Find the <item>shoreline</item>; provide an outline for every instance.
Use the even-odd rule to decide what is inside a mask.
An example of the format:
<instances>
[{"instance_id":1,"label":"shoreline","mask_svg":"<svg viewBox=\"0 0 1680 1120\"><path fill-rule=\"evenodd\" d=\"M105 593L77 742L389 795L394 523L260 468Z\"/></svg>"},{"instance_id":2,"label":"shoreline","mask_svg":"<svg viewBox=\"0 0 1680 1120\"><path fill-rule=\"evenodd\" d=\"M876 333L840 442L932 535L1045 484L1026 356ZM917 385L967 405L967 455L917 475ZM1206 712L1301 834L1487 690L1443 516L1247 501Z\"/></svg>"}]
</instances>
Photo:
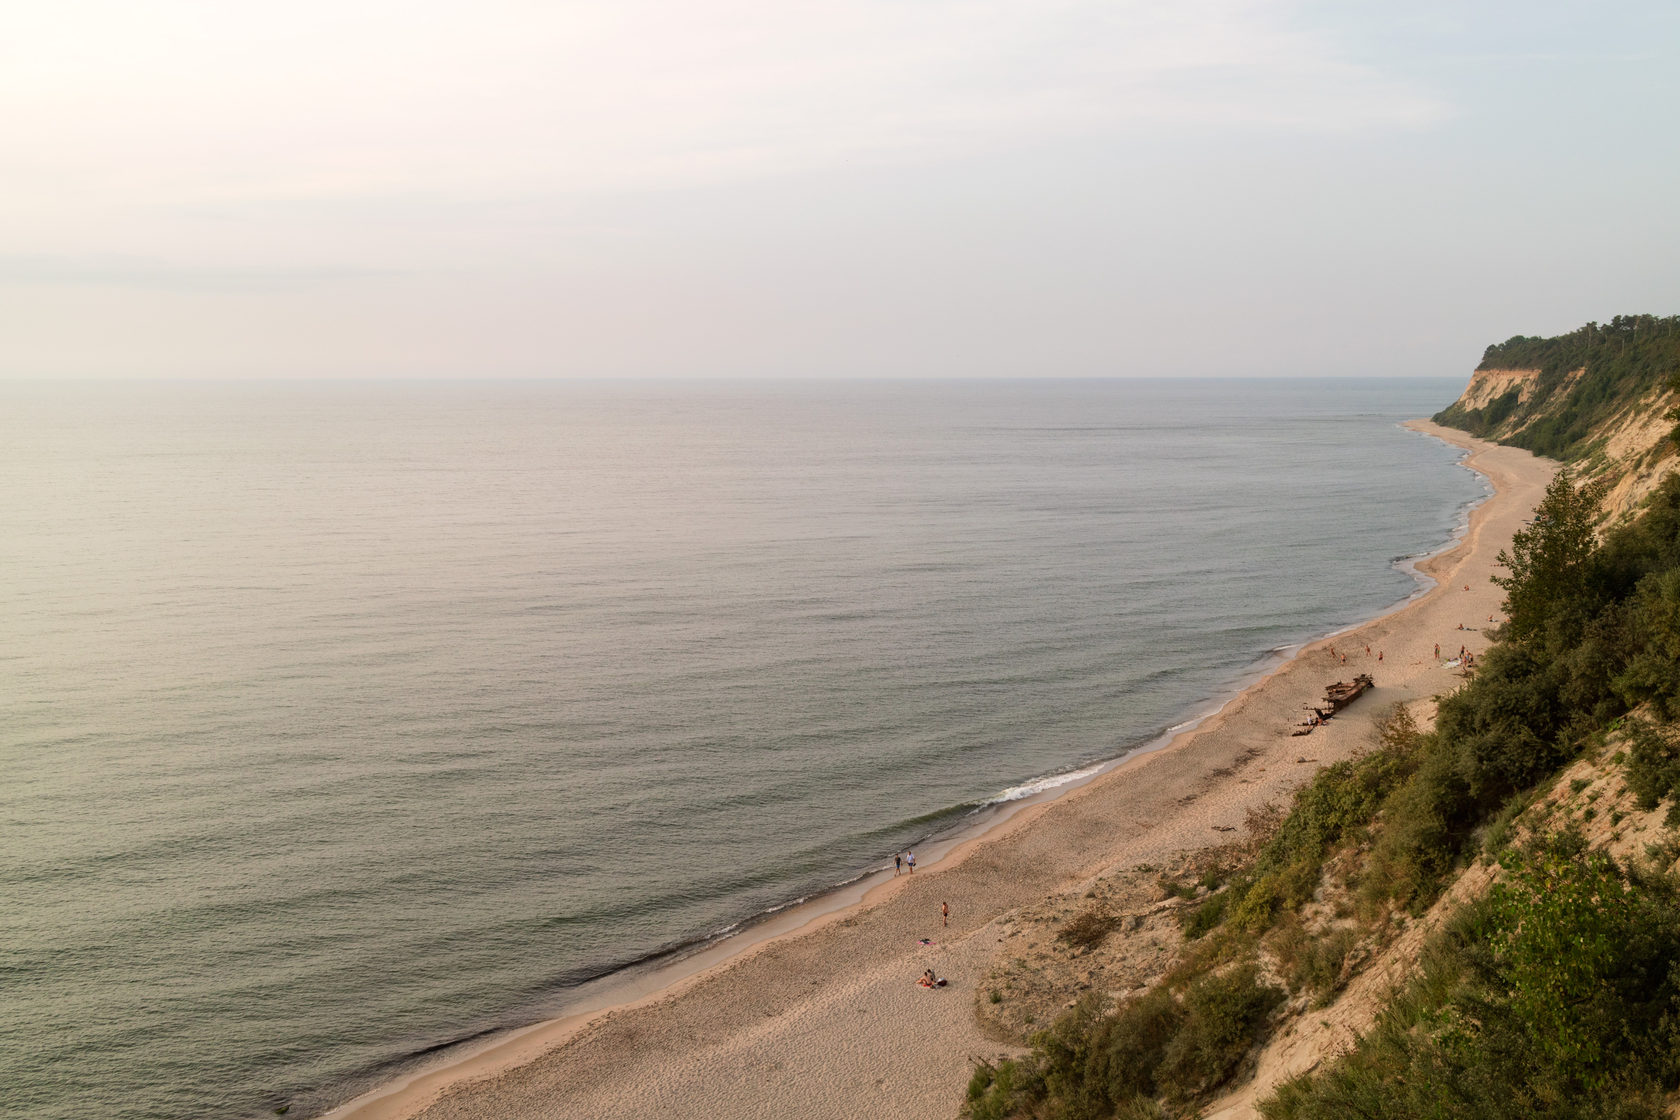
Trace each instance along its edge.
<instances>
[{"instance_id":1,"label":"shoreline","mask_svg":"<svg viewBox=\"0 0 1680 1120\"><path fill-rule=\"evenodd\" d=\"M845 939L857 925L904 925L885 912L906 907L910 897L972 870L981 878L989 862L1005 845L1056 851L1058 863L1047 869L1039 858L1028 862L1028 882L1009 881L1003 898L994 889L982 915L964 914L968 955L990 948L978 934L1029 897L1041 897L1046 886L1063 888L1093 867L1123 863L1132 848L1161 847L1191 836L1185 826L1221 798L1207 795L1221 792L1234 799L1237 790L1199 790L1163 800L1166 816L1132 813L1133 847L1098 842L1095 860L1088 849L1066 859L1069 837L1045 834L1069 831L1067 817L1079 818L1087 801L1117 802L1123 818L1129 802L1143 802L1146 795L1127 796L1127 787L1146 778L1170 792L1196 785L1194 767L1187 759L1185 774L1172 775L1162 761L1192 754L1197 745L1217 741L1248 713L1276 723L1276 703L1264 713L1249 713L1276 681L1299 673L1337 639L1390 625L1449 595L1458 581L1445 578L1474 558L1489 560L1480 538L1493 515L1519 499L1521 487L1476 463L1489 455L1519 456L1540 464L1525 452L1499 447L1420 420L1404 426L1468 451L1462 463L1488 480L1491 492L1469 506L1463 523L1438 551L1405 563L1423 580L1434 581L1369 619L1277 653L1275 660L1262 658L1256 674L1205 714L1183 721L1152 740L1112 760L1092 765L1087 776L982 809L988 816L922 848L921 875L894 876L890 870L870 872L808 900L785 906L740 931L672 961L603 978L596 992L588 992L564 1015L464 1045L435 1066L420 1068L326 1112L326 1120L403 1120L417 1116L535 1116L540 1102L552 1108L552 1096L530 1096L514 1081L528 1081L539 1065L546 1080L566 1096L587 1096L591 1085L626 1085L626 1068L644 1058L655 1059L665 1082L686 1080L682 1071L684 1041L692 1058L697 1050L716 1049L704 1032L680 1035L676 1049L644 1039L671 1025L645 1022L653 1008L669 1011L710 1003L721 1030L749 1025L733 1012L742 1001L739 982L749 970L775 975L782 958L807 958L805 966L820 968L829 961L823 950L812 951L812 942ZM1212 770L1227 786L1256 784L1285 796L1294 785L1276 779L1233 778L1245 761L1270 761L1246 742L1241 750L1212 750L1220 764ZM1333 738L1342 752L1352 751L1358 720L1339 716L1335 729L1315 732L1313 753L1328 756L1320 747ZM960 1078L940 1086L949 1098L948 1107L929 1111L898 1095L896 1104L908 1107L907 1115L953 1115L962 1083ZM762 993L778 1018L798 1009L790 1004L808 993L760 992L748 983L747 1004ZM954 1038L964 1068L970 1057L997 1050L997 1044L972 1035ZM637 1020L631 1035L643 1045L614 1049L600 1039L629 1020ZM700 1105L695 1115L747 1115L738 1103L714 1101ZM920 962L934 953L908 947L921 941L905 936L897 957ZM831 964L842 975L816 976L809 987L846 987L843 966ZM788 1115L841 1115L813 1099L809 1111L791 1110ZM743 1038L733 1057L749 1056L764 1040ZM878 936L863 955L864 962L880 968ZM1219 835L1202 828L1200 847L1214 846ZM674 1097L660 1088L655 1098L668 1107ZM1378 705L1370 702L1362 710L1366 724ZM631 1101L622 1115L636 1115L639 1106ZM1550 467L1540 466L1530 474L1550 476ZM594 1054L572 1054L594 1042ZM661 1079L641 1077L642 1070L631 1074L639 1083ZM872 1099L868 1092L854 1093L858 1103ZM1284 738L1284 744L1304 745L1308 740ZM882 1047L890 1062L898 1046ZM618 1069L612 1076L598 1073L604 1066ZM601 1111L579 1110L578 1114L607 1115ZM957 1014L972 1019L966 1005ZM786 984L785 969L777 983ZM948 964L939 971L958 971ZM511 1103L505 1090L516 1092ZM678 1100L694 1094L675 1093ZM838 1070L833 1080L845 1081ZM1303 781L1311 774L1296 772Z\"/></svg>"}]
</instances>

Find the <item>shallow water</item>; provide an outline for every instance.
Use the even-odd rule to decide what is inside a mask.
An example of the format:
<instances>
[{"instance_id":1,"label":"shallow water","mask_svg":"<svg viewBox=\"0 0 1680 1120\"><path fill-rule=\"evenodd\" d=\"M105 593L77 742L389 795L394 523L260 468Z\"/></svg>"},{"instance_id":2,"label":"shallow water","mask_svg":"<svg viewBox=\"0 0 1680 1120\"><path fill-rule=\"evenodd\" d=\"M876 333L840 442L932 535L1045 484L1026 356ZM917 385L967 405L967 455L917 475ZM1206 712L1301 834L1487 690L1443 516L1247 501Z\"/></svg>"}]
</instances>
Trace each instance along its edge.
<instances>
[{"instance_id":1,"label":"shallow water","mask_svg":"<svg viewBox=\"0 0 1680 1120\"><path fill-rule=\"evenodd\" d=\"M419 1050L553 1010L577 981L721 929L850 877L963 818L978 803L1138 745L1225 693L1277 650L1377 613L1416 586L1394 561L1440 547L1483 488L1449 447L1395 427L1454 399L1457 380L1091 383L0 385L0 696L0 1087L0 1115L37 1118L219 1117L317 1110Z\"/></svg>"}]
</instances>

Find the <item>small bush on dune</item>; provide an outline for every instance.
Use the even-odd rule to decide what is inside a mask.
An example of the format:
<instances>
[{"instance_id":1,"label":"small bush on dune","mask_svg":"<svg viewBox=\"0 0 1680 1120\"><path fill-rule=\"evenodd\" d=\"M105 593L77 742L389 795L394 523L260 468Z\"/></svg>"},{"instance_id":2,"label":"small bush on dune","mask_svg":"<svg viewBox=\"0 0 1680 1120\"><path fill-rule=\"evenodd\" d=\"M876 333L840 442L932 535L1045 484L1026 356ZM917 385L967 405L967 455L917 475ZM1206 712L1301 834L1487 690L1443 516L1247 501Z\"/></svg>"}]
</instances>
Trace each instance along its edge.
<instances>
[{"instance_id":1,"label":"small bush on dune","mask_svg":"<svg viewBox=\"0 0 1680 1120\"><path fill-rule=\"evenodd\" d=\"M1316 936L1308 933L1294 917L1290 917L1268 943L1278 959L1282 975L1292 992L1313 992L1316 1006L1327 1004L1342 987L1343 971L1349 955L1360 940L1358 932L1348 928L1333 929Z\"/></svg>"},{"instance_id":2,"label":"small bush on dune","mask_svg":"<svg viewBox=\"0 0 1680 1120\"><path fill-rule=\"evenodd\" d=\"M1182 921L1182 929L1186 938L1194 940L1200 938L1218 926L1224 921L1228 904L1232 896L1232 890L1210 896L1199 906L1186 912Z\"/></svg>"},{"instance_id":3,"label":"small bush on dune","mask_svg":"<svg viewBox=\"0 0 1680 1120\"><path fill-rule=\"evenodd\" d=\"M1169 898L1175 898L1188 900L1196 897L1199 891L1195 882L1180 884L1165 876L1160 876L1157 881L1157 887Z\"/></svg>"},{"instance_id":4,"label":"small bush on dune","mask_svg":"<svg viewBox=\"0 0 1680 1120\"><path fill-rule=\"evenodd\" d=\"M1676 736L1672 728L1654 726L1646 722L1630 719L1628 723L1630 744L1626 773L1628 788L1634 793L1638 807L1647 811L1656 807L1660 801L1673 795L1680 784L1680 736Z\"/></svg>"},{"instance_id":5,"label":"small bush on dune","mask_svg":"<svg viewBox=\"0 0 1680 1120\"><path fill-rule=\"evenodd\" d=\"M1162 1095L1182 1106L1206 1095L1231 1076L1260 1037L1269 1014L1285 996L1280 990L1259 983L1256 965L1248 960L1222 972L1204 974L1190 983L1180 997L1163 983L1109 1011L1100 997L1088 996L1051 1028L1034 1038L1034 1053L1020 1060L978 1065L969 1084L967 1114L975 1120L1001 1120L1006 1117L1051 1116L1067 1120L1105 1120L1109 1117L1156 1118L1165 1115L1156 1102Z\"/></svg>"},{"instance_id":6,"label":"small bush on dune","mask_svg":"<svg viewBox=\"0 0 1680 1120\"><path fill-rule=\"evenodd\" d=\"M1142 1096L1152 1098L1158 1091L1156 1072L1170 1044L1183 1025L1186 1011L1164 986L1155 988L1123 1005L1100 1029L1093 1048L1094 1058L1091 1069L1093 1079L1102 1084L1109 1100L1119 1102Z\"/></svg>"},{"instance_id":7,"label":"small bush on dune","mask_svg":"<svg viewBox=\"0 0 1680 1120\"><path fill-rule=\"evenodd\" d=\"M1452 866L1457 846L1452 822L1466 798L1465 785L1455 771L1451 759L1437 753L1385 802L1382 830L1360 878L1360 901L1367 914L1374 915L1391 903L1418 911L1432 901Z\"/></svg>"},{"instance_id":8,"label":"small bush on dune","mask_svg":"<svg viewBox=\"0 0 1680 1120\"><path fill-rule=\"evenodd\" d=\"M1568 1089L1577 1085L1590 1089L1606 1086L1631 1058L1650 1076L1670 1084L1680 1079L1680 1057L1672 1048L1679 1025L1680 998L1680 911L1670 889L1655 880L1636 890L1609 856L1587 850L1579 835L1566 833L1508 860L1514 868L1508 880L1495 887L1490 897L1495 929L1493 940L1511 1018L1526 1048Z\"/></svg>"},{"instance_id":9,"label":"small bush on dune","mask_svg":"<svg viewBox=\"0 0 1680 1120\"><path fill-rule=\"evenodd\" d=\"M980 1061L971 1077L967 1090L966 1114L974 1120L1003 1120L1016 1114L1015 1107L1026 1081L1031 1077L1030 1064L1006 1061L995 1066L988 1062Z\"/></svg>"},{"instance_id":10,"label":"small bush on dune","mask_svg":"<svg viewBox=\"0 0 1680 1120\"><path fill-rule=\"evenodd\" d=\"M1160 1088L1173 1099L1189 1101L1215 1088L1234 1073L1255 1042L1268 1015L1286 996L1280 989L1259 983L1257 967L1249 962L1224 972L1205 976L1185 990L1183 1022L1166 1047L1157 1078Z\"/></svg>"},{"instance_id":11,"label":"small bush on dune","mask_svg":"<svg viewBox=\"0 0 1680 1120\"><path fill-rule=\"evenodd\" d=\"M1488 862L1496 861L1513 840L1517 818L1531 806L1540 792L1537 787L1509 800L1501 810L1483 829L1482 858Z\"/></svg>"},{"instance_id":12,"label":"small bush on dune","mask_svg":"<svg viewBox=\"0 0 1680 1120\"><path fill-rule=\"evenodd\" d=\"M1081 911L1065 924L1058 937L1075 947L1089 950L1099 946L1117 926L1119 919L1100 906L1091 906Z\"/></svg>"}]
</instances>

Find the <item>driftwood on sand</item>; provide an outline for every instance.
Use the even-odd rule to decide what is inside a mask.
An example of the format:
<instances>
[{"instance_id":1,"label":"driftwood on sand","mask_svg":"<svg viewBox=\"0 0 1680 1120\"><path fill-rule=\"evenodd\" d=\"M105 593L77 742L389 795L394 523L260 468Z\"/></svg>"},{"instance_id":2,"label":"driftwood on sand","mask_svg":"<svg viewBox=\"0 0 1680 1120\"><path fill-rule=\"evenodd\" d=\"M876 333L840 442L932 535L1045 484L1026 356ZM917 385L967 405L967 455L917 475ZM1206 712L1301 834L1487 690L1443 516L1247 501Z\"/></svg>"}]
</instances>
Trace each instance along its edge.
<instances>
[{"instance_id":1,"label":"driftwood on sand","mask_svg":"<svg viewBox=\"0 0 1680 1120\"><path fill-rule=\"evenodd\" d=\"M1370 674L1358 674L1352 682L1338 681L1327 686L1325 695L1324 706L1306 706L1312 714L1306 722L1290 733L1295 736L1310 734L1313 729L1356 700L1375 684Z\"/></svg>"}]
</instances>

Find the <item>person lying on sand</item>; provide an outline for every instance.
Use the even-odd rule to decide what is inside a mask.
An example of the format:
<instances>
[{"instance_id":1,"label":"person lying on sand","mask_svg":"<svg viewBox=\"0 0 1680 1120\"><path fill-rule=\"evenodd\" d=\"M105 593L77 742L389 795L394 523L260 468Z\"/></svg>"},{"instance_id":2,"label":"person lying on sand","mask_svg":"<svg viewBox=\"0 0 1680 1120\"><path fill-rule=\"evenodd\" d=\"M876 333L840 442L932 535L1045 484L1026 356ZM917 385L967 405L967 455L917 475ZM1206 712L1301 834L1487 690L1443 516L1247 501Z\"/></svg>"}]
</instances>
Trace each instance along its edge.
<instances>
[{"instance_id":1,"label":"person lying on sand","mask_svg":"<svg viewBox=\"0 0 1680 1120\"><path fill-rule=\"evenodd\" d=\"M918 985L931 989L946 986L947 982L945 979L936 977L933 969L927 969L918 981Z\"/></svg>"}]
</instances>

